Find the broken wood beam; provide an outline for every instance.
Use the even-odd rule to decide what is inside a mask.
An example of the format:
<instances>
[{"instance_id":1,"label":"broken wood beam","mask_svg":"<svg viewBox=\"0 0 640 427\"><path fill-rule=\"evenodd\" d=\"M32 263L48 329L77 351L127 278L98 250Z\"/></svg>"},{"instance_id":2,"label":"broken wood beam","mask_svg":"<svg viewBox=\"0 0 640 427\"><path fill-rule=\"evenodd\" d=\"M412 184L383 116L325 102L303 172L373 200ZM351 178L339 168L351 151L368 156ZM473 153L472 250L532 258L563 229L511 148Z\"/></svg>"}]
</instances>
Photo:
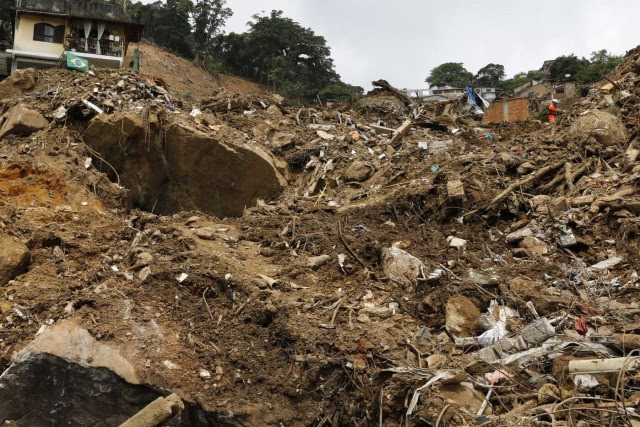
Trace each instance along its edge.
<instances>
[{"instance_id":1,"label":"broken wood beam","mask_svg":"<svg viewBox=\"0 0 640 427\"><path fill-rule=\"evenodd\" d=\"M407 119L394 133L391 139L390 144L393 144L399 141L400 141L408 135L411 130L413 126L413 121L409 119Z\"/></svg>"},{"instance_id":2,"label":"broken wood beam","mask_svg":"<svg viewBox=\"0 0 640 427\"><path fill-rule=\"evenodd\" d=\"M640 366L640 357L619 357L621 358L599 359L575 360L568 361L568 372L572 375L586 374L603 373L616 373L623 369L628 370L634 370Z\"/></svg>"},{"instance_id":3,"label":"broken wood beam","mask_svg":"<svg viewBox=\"0 0 640 427\"><path fill-rule=\"evenodd\" d=\"M614 338L614 346L622 350L626 353L636 349L640 349L640 335L634 334L616 334Z\"/></svg>"},{"instance_id":4,"label":"broken wood beam","mask_svg":"<svg viewBox=\"0 0 640 427\"><path fill-rule=\"evenodd\" d=\"M556 170L565 165L566 161L563 160L552 164L547 166L540 169L536 172L512 184L506 189L495 197L490 203L489 205L493 205L499 202L505 198L517 188L528 184L536 181L540 179L551 172Z\"/></svg>"},{"instance_id":5,"label":"broken wood beam","mask_svg":"<svg viewBox=\"0 0 640 427\"><path fill-rule=\"evenodd\" d=\"M120 425L120 427L156 427L163 424L167 421L181 412L185 408L181 398L176 394L174 393L167 397L160 397L149 404L144 408Z\"/></svg>"},{"instance_id":6,"label":"broken wood beam","mask_svg":"<svg viewBox=\"0 0 640 427\"><path fill-rule=\"evenodd\" d=\"M392 135L395 131L395 129L389 128L382 126L371 124L370 127L374 130L376 134L387 135Z\"/></svg>"},{"instance_id":7,"label":"broken wood beam","mask_svg":"<svg viewBox=\"0 0 640 427\"><path fill-rule=\"evenodd\" d=\"M379 80L371 82L374 87L379 87L385 89L393 94L401 100L407 106L413 103L413 99L403 92L394 87L389 84L386 80L381 79Z\"/></svg>"},{"instance_id":8,"label":"broken wood beam","mask_svg":"<svg viewBox=\"0 0 640 427\"><path fill-rule=\"evenodd\" d=\"M635 187L625 187L612 194L597 198L593 203L590 208L590 212L594 214L599 212L602 207L613 206L618 202L625 197L633 195L637 193L639 188Z\"/></svg>"}]
</instances>

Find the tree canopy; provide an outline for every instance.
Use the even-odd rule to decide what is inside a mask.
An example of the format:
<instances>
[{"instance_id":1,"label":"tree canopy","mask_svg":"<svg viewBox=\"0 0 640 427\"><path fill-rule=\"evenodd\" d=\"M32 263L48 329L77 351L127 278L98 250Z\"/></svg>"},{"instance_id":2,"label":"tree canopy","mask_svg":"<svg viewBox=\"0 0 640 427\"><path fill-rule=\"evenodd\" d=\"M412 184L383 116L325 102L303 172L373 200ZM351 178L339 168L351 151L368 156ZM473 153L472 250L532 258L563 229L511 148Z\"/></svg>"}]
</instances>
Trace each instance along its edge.
<instances>
[{"instance_id":1,"label":"tree canopy","mask_svg":"<svg viewBox=\"0 0 640 427\"><path fill-rule=\"evenodd\" d=\"M432 70L426 80L430 84L445 83L455 87L464 87L472 82L473 74L466 69L462 63L449 62L440 65Z\"/></svg>"},{"instance_id":2,"label":"tree canopy","mask_svg":"<svg viewBox=\"0 0 640 427\"><path fill-rule=\"evenodd\" d=\"M249 30L241 34L234 33L218 38L219 48L218 54L223 67L235 74L248 77L261 83L270 85L276 90L298 95L303 98L312 99L324 88L340 82L340 77L335 71L330 49L323 37L315 34L311 29L303 27L298 23L284 16L282 11L273 10L269 15L263 16L255 15L249 24ZM348 89L347 85L333 87L326 91L332 91Z\"/></svg>"},{"instance_id":3,"label":"tree canopy","mask_svg":"<svg viewBox=\"0 0 640 427\"><path fill-rule=\"evenodd\" d=\"M15 4L15 0L0 0L0 47L10 46L12 43L11 37L12 33L11 9Z\"/></svg>"},{"instance_id":4,"label":"tree canopy","mask_svg":"<svg viewBox=\"0 0 640 427\"><path fill-rule=\"evenodd\" d=\"M618 56L611 54L605 49L592 53L589 64L583 67L577 72L576 77L577 83L584 85L594 83L599 81L606 75L613 71L623 60L622 56Z\"/></svg>"},{"instance_id":5,"label":"tree canopy","mask_svg":"<svg viewBox=\"0 0 640 427\"><path fill-rule=\"evenodd\" d=\"M570 77L575 78L579 70L585 66L589 65L589 61L584 58L580 59L573 54L565 56L560 56L554 60L549 69L549 77L553 80L566 80L566 75L570 75Z\"/></svg>"},{"instance_id":6,"label":"tree canopy","mask_svg":"<svg viewBox=\"0 0 640 427\"><path fill-rule=\"evenodd\" d=\"M335 82L330 84L320 91L318 95L319 95L321 99L336 100L353 99L362 96L364 93L364 89L359 86L354 86L340 82Z\"/></svg>"},{"instance_id":7,"label":"tree canopy","mask_svg":"<svg viewBox=\"0 0 640 427\"><path fill-rule=\"evenodd\" d=\"M498 87L506 76L504 65L491 63L480 69L474 77L473 82L474 85L480 87Z\"/></svg>"},{"instance_id":8,"label":"tree canopy","mask_svg":"<svg viewBox=\"0 0 640 427\"><path fill-rule=\"evenodd\" d=\"M210 48L214 39L217 35L221 34L223 25L232 14L231 9L225 7L225 0L196 0L193 6L192 12L193 22L193 33L195 54L196 62L198 62L202 56L206 57L210 53Z\"/></svg>"},{"instance_id":9,"label":"tree canopy","mask_svg":"<svg viewBox=\"0 0 640 427\"><path fill-rule=\"evenodd\" d=\"M145 38L152 40L159 45L190 59L194 58L198 61L211 53L213 41L220 34L225 23L232 13L230 9L226 7L226 0L166 0L166 2L158 1L148 4L142 4L140 1L127 5L130 0L111 0L112 3L121 4L139 22L145 25Z\"/></svg>"}]
</instances>

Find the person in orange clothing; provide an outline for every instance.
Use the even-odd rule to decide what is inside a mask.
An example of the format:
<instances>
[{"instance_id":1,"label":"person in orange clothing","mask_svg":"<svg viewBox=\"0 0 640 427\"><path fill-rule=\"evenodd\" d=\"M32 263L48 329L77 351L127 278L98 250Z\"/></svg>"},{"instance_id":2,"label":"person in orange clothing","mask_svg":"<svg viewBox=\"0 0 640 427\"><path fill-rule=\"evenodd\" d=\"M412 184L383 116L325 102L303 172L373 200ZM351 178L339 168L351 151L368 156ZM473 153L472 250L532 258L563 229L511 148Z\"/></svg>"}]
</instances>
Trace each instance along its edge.
<instances>
[{"instance_id":1,"label":"person in orange clothing","mask_svg":"<svg viewBox=\"0 0 640 427\"><path fill-rule=\"evenodd\" d=\"M561 112L561 111L557 106L559 101L557 99L553 99L552 102L549 107L548 118L549 122L551 122L555 121L557 117Z\"/></svg>"}]
</instances>

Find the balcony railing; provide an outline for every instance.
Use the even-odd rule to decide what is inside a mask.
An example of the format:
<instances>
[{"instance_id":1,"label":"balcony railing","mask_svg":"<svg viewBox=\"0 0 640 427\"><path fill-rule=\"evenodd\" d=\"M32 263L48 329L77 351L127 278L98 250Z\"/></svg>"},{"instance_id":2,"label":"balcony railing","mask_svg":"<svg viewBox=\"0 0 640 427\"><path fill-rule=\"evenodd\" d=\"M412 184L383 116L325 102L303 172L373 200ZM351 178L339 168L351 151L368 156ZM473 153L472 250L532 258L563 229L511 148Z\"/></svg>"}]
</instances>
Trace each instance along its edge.
<instances>
[{"instance_id":1,"label":"balcony railing","mask_svg":"<svg viewBox=\"0 0 640 427\"><path fill-rule=\"evenodd\" d=\"M76 39L71 38L67 39L66 50L81 53L86 53L119 58L123 57L124 45L122 41L108 40L110 39L104 38L100 39L100 52L98 52L97 44L98 40L97 38L89 38L87 44L84 37L80 37Z\"/></svg>"}]
</instances>

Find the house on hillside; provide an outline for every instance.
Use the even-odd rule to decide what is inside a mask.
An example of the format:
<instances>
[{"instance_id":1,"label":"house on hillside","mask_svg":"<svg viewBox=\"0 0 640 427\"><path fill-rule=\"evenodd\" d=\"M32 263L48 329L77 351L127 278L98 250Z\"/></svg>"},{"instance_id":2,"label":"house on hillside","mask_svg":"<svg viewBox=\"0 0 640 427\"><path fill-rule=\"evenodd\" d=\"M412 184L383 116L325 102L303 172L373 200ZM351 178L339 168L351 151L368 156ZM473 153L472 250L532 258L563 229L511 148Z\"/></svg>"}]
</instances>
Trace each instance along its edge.
<instances>
[{"instance_id":1,"label":"house on hillside","mask_svg":"<svg viewBox=\"0 0 640 427\"><path fill-rule=\"evenodd\" d=\"M448 99L457 99L461 97L466 93L464 88L453 87L446 83L436 83L431 85L430 86L430 95L440 95L445 97Z\"/></svg>"},{"instance_id":2,"label":"house on hillside","mask_svg":"<svg viewBox=\"0 0 640 427\"><path fill-rule=\"evenodd\" d=\"M543 72L543 73L547 74L550 72L550 68L553 64L556 61L554 60L545 60L543 64L539 71Z\"/></svg>"},{"instance_id":3,"label":"house on hillside","mask_svg":"<svg viewBox=\"0 0 640 427\"><path fill-rule=\"evenodd\" d=\"M578 92L576 82L563 82L541 81L532 80L519 86L514 89L514 97L518 98L522 97L531 98L547 98L549 99L556 98L560 100L567 99L572 99L578 97Z\"/></svg>"},{"instance_id":4,"label":"house on hillside","mask_svg":"<svg viewBox=\"0 0 640 427\"><path fill-rule=\"evenodd\" d=\"M429 91L429 96L424 98L440 100L444 97L449 100L459 99L466 94L465 88L461 88L453 87L445 83L436 83L438 84L431 85ZM474 92L490 103L495 100L497 95L496 88L483 88L474 88Z\"/></svg>"},{"instance_id":5,"label":"house on hillside","mask_svg":"<svg viewBox=\"0 0 640 427\"><path fill-rule=\"evenodd\" d=\"M6 49L12 58L12 72L18 69L33 67L38 68L50 68L66 63L66 54L71 53L86 59L93 65L106 68L121 68L130 43L139 43L142 35L143 26L135 23L119 6L88 0L16 0L14 23L14 41L12 49Z\"/></svg>"}]
</instances>

